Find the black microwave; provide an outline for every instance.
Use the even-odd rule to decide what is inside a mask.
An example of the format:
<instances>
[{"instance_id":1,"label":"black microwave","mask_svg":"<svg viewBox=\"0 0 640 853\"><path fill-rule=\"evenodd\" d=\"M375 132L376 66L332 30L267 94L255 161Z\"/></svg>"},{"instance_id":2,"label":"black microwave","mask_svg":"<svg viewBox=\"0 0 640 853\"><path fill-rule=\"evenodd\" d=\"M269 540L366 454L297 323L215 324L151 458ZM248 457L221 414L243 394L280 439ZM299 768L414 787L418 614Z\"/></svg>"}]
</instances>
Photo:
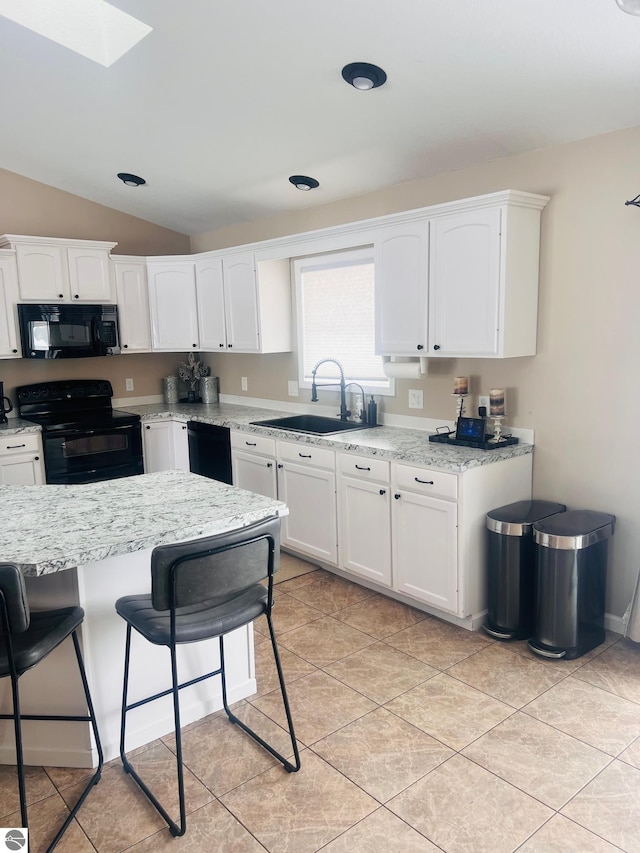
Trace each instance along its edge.
<instances>
[{"instance_id":1,"label":"black microwave","mask_svg":"<svg viewBox=\"0 0 640 853\"><path fill-rule=\"evenodd\" d=\"M22 345L22 355L26 358L49 359L94 357L120 354L118 327L117 305L37 304L18 304L18 312Z\"/></svg>"}]
</instances>

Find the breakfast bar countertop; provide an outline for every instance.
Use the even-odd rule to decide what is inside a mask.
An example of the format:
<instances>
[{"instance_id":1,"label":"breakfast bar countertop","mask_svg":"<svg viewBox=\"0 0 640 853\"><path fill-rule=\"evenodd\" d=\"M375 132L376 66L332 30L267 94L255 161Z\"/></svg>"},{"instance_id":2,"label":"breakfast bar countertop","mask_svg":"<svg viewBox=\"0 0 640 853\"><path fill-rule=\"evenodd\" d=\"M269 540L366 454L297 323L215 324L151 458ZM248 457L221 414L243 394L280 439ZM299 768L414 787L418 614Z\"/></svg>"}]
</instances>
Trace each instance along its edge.
<instances>
[{"instance_id":1,"label":"breakfast bar countertop","mask_svg":"<svg viewBox=\"0 0 640 853\"><path fill-rule=\"evenodd\" d=\"M282 502L188 472L168 471L82 485L4 486L0 493L0 553L3 561L16 563L26 576L39 576L159 545L240 528L274 515L286 515L286 505Z\"/></svg>"},{"instance_id":2,"label":"breakfast bar countertop","mask_svg":"<svg viewBox=\"0 0 640 853\"><path fill-rule=\"evenodd\" d=\"M447 446L429 441L430 434L427 430L393 426L379 426L374 429L355 430L331 435L314 435L252 424L251 422L280 417L291 413L276 409L247 406L233 403L205 404L172 404L159 403L137 406L121 406L128 411L139 414L144 422L164 418L172 418L184 421L192 420L226 427L244 432L265 435L278 439L286 440L395 461L406 462L458 473L533 452L533 445L523 442L493 450L481 450L455 446Z\"/></svg>"}]
</instances>

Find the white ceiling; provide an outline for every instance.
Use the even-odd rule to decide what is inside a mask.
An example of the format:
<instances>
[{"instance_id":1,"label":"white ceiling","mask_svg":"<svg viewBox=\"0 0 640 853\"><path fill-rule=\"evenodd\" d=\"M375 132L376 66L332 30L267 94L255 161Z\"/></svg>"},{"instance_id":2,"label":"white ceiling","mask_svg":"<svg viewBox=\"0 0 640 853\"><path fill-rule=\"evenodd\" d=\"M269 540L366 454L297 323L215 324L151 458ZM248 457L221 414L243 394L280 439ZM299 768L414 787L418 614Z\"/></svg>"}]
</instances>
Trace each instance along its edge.
<instances>
[{"instance_id":1,"label":"white ceiling","mask_svg":"<svg viewBox=\"0 0 640 853\"><path fill-rule=\"evenodd\" d=\"M0 167L174 229L191 234L365 193L382 187L640 124L640 18L621 13L613 0L266 0L111 0L115 6L153 27L153 31L108 69L0 17ZM353 60L377 63L389 74L386 86L360 93L342 81L341 68ZM317 177L321 188L304 194L287 180L292 173ZM115 176L120 170L142 175L149 183L141 189L126 188Z\"/></svg>"}]
</instances>

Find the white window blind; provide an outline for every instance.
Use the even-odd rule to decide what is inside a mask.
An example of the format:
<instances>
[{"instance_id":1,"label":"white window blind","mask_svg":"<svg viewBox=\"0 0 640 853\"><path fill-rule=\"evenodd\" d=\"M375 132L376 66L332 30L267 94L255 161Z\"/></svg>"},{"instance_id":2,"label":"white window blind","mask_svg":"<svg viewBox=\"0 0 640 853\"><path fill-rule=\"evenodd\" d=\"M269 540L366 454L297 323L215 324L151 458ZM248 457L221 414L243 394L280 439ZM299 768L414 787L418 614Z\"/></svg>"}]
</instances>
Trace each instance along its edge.
<instances>
[{"instance_id":1,"label":"white window blind","mask_svg":"<svg viewBox=\"0 0 640 853\"><path fill-rule=\"evenodd\" d=\"M313 367L323 358L335 358L342 364L346 378L371 387L389 388L389 381L382 370L382 358L375 354L374 299L374 277L373 250L359 250L295 260L294 265L297 289L300 377L302 382L310 384ZM336 366L330 363L319 366L316 379L334 379L339 375Z\"/></svg>"}]
</instances>

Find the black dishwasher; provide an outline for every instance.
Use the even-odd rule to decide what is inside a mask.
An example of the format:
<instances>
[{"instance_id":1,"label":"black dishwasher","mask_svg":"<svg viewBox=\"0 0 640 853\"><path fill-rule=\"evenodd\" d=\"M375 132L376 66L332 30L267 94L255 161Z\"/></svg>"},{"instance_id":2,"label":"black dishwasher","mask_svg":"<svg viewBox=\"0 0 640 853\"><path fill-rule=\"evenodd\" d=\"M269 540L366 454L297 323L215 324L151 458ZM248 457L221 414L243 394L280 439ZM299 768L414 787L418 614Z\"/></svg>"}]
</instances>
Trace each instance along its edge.
<instances>
[{"instance_id":1,"label":"black dishwasher","mask_svg":"<svg viewBox=\"0 0 640 853\"><path fill-rule=\"evenodd\" d=\"M230 432L228 428L200 422L189 421L187 425L189 450L190 468L191 472L230 484L232 483Z\"/></svg>"}]
</instances>

